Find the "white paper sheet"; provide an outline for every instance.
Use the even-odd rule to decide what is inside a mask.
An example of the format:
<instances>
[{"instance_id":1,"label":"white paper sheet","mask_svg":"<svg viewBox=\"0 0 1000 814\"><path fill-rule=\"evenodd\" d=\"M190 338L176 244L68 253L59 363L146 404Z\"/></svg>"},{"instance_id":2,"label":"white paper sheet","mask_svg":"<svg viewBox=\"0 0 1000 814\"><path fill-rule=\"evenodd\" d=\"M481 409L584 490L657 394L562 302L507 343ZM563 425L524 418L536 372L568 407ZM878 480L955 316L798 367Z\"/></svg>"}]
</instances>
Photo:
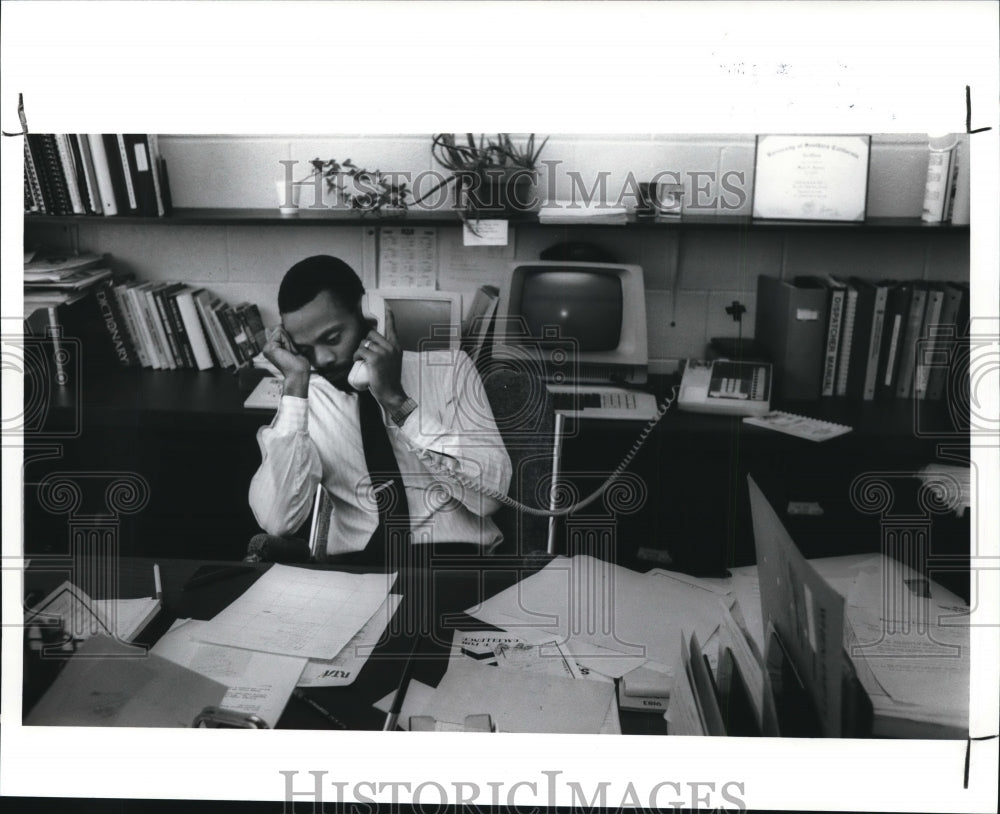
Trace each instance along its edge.
<instances>
[{"instance_id":1,"label":"white paper sheet","mask_svg":"<svg viewBox=\"0 0 1000 814\"><path fill-rule=\"evenodd\" d=\"M355 574L311 569L275 564L241 596L198 630L202 641L259 651L309 658L333 659L384 603L396 574Z\"/></svg>"},{"instance_id":2,"label":"white paper sheet","mask_svg":"<svg viewBox=\"0 0 1000 814\"><path fill-rule=\"evenodd\" d=\"M191 620L163 635L151 652L225 685L227 690L220 706L240 713L257 715L273 728L276 724L306 663L306 659L247 650L205 643L196 639L207 622Z\"/></svg>"},{"instance_id":3,"label":"white paper sheet","mask_svg":"<svg viewBox=\"0 0 1000 814\"><path fill-rule=\"evenodd\" d=\"M544 631L561 643L568 643L578 661L601 671L600 667L587 661L612 651L621 655L670 663L683 629L695 632L701 640L707 640L718 625L717 594L673 580L657 579L587 556L577 556L572 558L558 557L537 573L467 611L470 615L524 637ZM633 661L627 669L639 666Z\"/></svg>"},{"instance_id":4,"label":"white paper sheet","mask_svg":"<svg viewBox=\"0 0 1000 814\"><path fill-rule=\"evenodd\" d=\"M378 285L382 288L423 288L434 289L437 284L438 253L437 246L437 230L432 227L383 227L379 232L380 244L379 254Z\"/></svg>"},{"instance_id":5,"label":"white paper sheet","mask_svg":"<svg viewBox=\"0 0 1000 814\"><path fill-rule=\"evenodd\" d=\"M347 645L331 660L309 660L298 681L298 686L346 686L352 684L388 625L403 597L398 594L390 594L382 605Z\"/></svg>"},{"instance_id":6,"label":"white paper sheet","mask_svg":"<svg viewBox=\"0 0 1000 814\"><path fill-rule=\"evenodd\" d=\"M499 670L561 676L569 678L582 678L580 670L571 655L554 642L539 645L529 643L512 634L488 630L484 631L455 631L448 664L467 659L482 665L494 666Z\"/></svg>"},{"instance_id":7,"label":"white paper sheet","mask_svg":"<svg viewBox=\"0 0 1000 814\"><path fill-rule=\"evenodd\" d=\"M612 684L521 672L514 673L466 661L451 665L437 688L424 713L442 721L462 723L467 715L489 713L501 732L599 733L607 717L609 704L613 703L614 689Z\"/></svg>"},{"instance_id":8,"label":"white paper sheet","mask_svg":"<svg viewBox=\"0 0 1000 814\"><path fill-rule=\"evenodd\" d=\"M858 641L851 654L854 659L863 658L878 682L893 700L939 710L945 709L965 714L968 710L970 657L968 628L945 628L935 625L920 631L913 627L909 632L888 632L878 614L852 609L847 618Z\"/></svg>"}]
</instances>

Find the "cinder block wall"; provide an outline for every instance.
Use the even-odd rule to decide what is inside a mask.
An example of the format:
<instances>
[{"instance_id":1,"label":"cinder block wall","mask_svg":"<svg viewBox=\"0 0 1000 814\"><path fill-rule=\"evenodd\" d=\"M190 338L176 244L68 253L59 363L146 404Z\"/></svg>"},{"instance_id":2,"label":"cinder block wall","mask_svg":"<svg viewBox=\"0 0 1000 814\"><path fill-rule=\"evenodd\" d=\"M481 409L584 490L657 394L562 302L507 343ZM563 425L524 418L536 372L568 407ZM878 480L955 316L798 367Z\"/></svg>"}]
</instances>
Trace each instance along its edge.
<instances>
[{"instance_id":1,"label":"cinder block wall","mask_svg":"<svg viewBox=\"0 0 1000 814\"><path fill-rule=\"evenodd\" d=\"M968 235L951 233L803 228L757 230L705 228L624 229L605 226L590 229L530 226L515 230L515 257L535 258L544 247L566 239L591 241L610 251L619 261L642 264L645 274L651 368L670 370L676 359L702 355L711 336L735 335L736 327L723 308L736 298L748 306L743 333L752 336L756 277L762 273L785 276L816 273L923 279L968 280L969 273ZM268 325L276 323L275 297L281 274L295 261L312 254L329 252L361 268L363 227L135 226L97 218L79 225L34 227L28 237L61 245L76 240L81 248L112 254L115 268L132 271L142 280L179 279L210 288L231 302L249 300L259 304ZM284 176L283 160L296 160L295 179L307 176L312 158L349 159L366 168L425 175L423 190L431 187L431 171L440 171L431 154L429 134L380 136L359 134L328 136L160 135L161 152L166 160L176 207L228 207L269 208L278 205L274 182ZM754 167L754 135L694 135L551 135L541 158L548 163L539 178L539 198L568 199L572 193L574 172L589 189L603 177L609 202L635 203L628 193L629 172L639 182L663 172L679 172L685 187L685 212L721 217L750 214ZM926 135L873 135L868 203L869 217L919 217L927 163ZM441 227L439 240L460 241L458 227ZM453 280L450 286L472 292L483 280ZM719 188L726 176L743 194ZM312 203L311 193L304 189L302 204Z\"/></svg>"}]
</instances>

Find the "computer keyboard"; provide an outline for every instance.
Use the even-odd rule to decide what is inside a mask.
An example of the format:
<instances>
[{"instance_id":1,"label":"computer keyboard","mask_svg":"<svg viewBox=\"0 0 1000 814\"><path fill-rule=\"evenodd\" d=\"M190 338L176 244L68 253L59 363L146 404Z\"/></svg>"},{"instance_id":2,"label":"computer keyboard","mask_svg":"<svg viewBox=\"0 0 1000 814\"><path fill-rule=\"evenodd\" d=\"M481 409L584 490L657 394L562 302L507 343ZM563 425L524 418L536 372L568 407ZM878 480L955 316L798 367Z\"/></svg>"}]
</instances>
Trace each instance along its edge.
<instances>
[{"instance_id":1,"label":"computer keyboard","mask_svg":"<svg viewBox=\"0 0 1000 814\"><path fill-rule=\"evenodd\" d=\"M648 393L620 388L589 385L547 385L552 394L554 410L565 415L598 419L629 420L647 420L653 418L657 412L656 398Z\"/></svg>"}]
</instances>

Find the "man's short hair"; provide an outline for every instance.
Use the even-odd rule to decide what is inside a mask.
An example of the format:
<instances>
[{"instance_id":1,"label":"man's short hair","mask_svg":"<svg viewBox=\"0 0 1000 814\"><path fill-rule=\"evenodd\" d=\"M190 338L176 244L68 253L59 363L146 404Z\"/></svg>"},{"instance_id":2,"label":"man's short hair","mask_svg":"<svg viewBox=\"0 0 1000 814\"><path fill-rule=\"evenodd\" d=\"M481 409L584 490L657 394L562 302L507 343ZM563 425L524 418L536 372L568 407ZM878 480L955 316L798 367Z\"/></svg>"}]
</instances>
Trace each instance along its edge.
<instances>
[{"instance_id":1,"label":"man's short hair","mask_svg":"<svg viewBox=\"0 0 1000 814\"><path fill-rule=\"evenodd\" d=\"M322 291L327 291L346 309L352 312L357 311L364 289L362 282L354 270L344 261L328 255L317 255L305 259L292 266L285 275L280 285L278 295L278 309L280 313L288 313L298 310L311 301Z\"/></svg>"}]
</instances>

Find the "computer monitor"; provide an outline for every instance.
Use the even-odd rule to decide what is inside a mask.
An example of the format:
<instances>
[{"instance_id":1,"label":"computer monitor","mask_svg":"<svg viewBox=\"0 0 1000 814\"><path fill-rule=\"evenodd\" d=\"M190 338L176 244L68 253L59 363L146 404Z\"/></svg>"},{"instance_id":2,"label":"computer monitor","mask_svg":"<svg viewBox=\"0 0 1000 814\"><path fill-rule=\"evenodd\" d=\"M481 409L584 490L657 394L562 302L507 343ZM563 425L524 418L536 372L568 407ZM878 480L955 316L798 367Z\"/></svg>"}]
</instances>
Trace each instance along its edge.
<instances>
[{"instance_id":1,"label":"computer monitor","mask_svg":"<svg viewBox=\"0 0 1000 814\"><path fill-rule=\"evenodd\" d=\"M405 289L383 288L366 292L366 306L371 314L382 317L386 306L392 310L397 337L402 349L409 351L454 350L460 349L462 310L462 297L461 293L428 289Z\"/></svg>"},{"instance_id":2,"label":"computer monitor","mask_svg":"<svg viewBox=\"0 0 1000 814\"><path fill-rule=\"evenodd\" d=\"M553 381L600 383L642 383L646 381L648 360L643 272L641 266L592 262L550 261L523 261L511 265L501 295L495 332L494 357L499 360L523 357L534 350L544 363L546 377Z\"/></svg>"}]
</instances>

